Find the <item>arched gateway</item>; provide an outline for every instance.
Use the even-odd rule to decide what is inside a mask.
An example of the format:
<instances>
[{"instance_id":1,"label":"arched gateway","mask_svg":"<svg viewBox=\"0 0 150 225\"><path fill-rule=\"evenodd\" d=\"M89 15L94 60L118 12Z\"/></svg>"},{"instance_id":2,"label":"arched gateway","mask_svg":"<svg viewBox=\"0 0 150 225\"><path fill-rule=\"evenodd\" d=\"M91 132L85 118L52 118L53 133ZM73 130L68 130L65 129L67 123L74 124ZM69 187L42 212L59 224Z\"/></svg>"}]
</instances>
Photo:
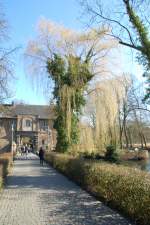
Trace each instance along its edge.
<instances>
[{"instance_id":1,"label":"arched gateway","mask_svg":"<svg viewBox=\"0 0 150 225\"><path fill-rule=\"evenodd\" d=\"M34 149L38 149L41 145L42 146L46 148L52 149L55 147L56 141L56 133L54 129L53 130L54 110L54 106L38 105L10 104L7 105L3 105L1 114L0 115L0 149L9 149L13 142L14 142L19 146L23 144L30 144Z\"/></svg>"}]
</instances>

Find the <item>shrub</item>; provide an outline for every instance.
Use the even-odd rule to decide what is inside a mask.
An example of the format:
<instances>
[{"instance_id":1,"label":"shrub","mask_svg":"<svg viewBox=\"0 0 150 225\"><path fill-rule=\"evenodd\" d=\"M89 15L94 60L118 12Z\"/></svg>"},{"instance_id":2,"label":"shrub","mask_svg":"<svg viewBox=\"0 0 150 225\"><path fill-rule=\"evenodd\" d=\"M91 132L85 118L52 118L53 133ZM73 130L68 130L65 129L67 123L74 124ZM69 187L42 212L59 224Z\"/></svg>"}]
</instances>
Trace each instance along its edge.
<instances>
[{"instance_id":1,"label":"shrub","mask_svg":"<svg viewBox=\"0 0 150 225\"><path fill-rule=\"evenodd\" d=\"M12 163L12 157L11 153L2 153L4 154L0 154L0 188L2 188L4 178L8 175L9 170Z\"/></svg>"},{"instance_id":2,"label":"shrub","mask_svg":"<svg viewBox=\"0 0 150 225\"><path fill-rule=\"evenodd\" d=\"M135 169L124 166L112 164L104 162L94 162L87 160L71 157L65 154L47 153L45 156L46 161L51 163L52 166L80 184L93 194L101 199L103 199L105 203L109 204L116 208L120 209L124 214L135 220L137 224L144 225L149 225L150 217L150 176L148 173Z\"/></svg>"},{"instance_id":3,"label":"shrub","mask_svg":"<svg viewBox=\"0 0 150 225\"><path fill-rule=\"evenodd\" d=\"M2 180L3 174L3 167L0 163L0 189L2 188L3 182L3 178Z\"/></svg>"},{"instance_id":4,"label":"shrub","mask_svg":"<svg viewBox=\"0 0 150 225\"><path fill-rule=\"evenodd\" d=\"M106 160L112 162L117 162L118 160L118 155L116 151L116 147L113 145L109 145L106 147L106 151L105 158Z\"/></svg>"},{"instance_id":5,"label":"shrub","mask_svg":"<svg viewBox=\"0 0 150 225\"><path fill-rule=\"evenodd\" d=\"M104 159L104 156L100 155L99 153L91 152L92 153L87 152L83 152L83 153L79 155L86 159L91 159L95 160L96 158L96 160L100 159Z\"/></svg>"},{"instance_id":6,"label":"shrub","mask_svg":"<svg viewBox=\"0 0 150 225\"><path fill-rule=\"evenodd\" d=\"M3 181L1 177L0 178L0 189L1 189L3 185Z\"/></svg>"}]
</instances>

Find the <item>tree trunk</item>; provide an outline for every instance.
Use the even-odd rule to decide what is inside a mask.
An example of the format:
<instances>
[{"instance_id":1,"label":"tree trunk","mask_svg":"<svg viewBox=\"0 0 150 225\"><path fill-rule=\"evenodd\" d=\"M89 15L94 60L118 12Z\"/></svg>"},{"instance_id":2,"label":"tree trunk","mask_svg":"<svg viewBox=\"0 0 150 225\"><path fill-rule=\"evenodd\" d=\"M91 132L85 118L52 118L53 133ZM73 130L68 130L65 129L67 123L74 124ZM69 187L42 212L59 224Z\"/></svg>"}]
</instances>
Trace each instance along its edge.
<instances>
[{"instance_id":1,"label":"tree trunk","mask_svg":"<svg viewBox=\"0 0 150 225\"><path fill-rule=\"evenodd\" d=\"M127 133L126 124L124 122L123 126L124 128L124 132L126 143L126 148L130 147L129 146L129 142Z\"/></svg>"},{"instance_id":2,"label":"tree trunk","mask_svg":"<svg viewBox=\"0 0 150 225\"><path fill-rule=\"evenodd\" d=\"M141 141L141 147L143 150L143 138L141 132L139 132L139 134Z\"/></svg>"},{"instance_id":3,"label":"tree trunk","mask_svg":"<svg viewBox=\"0 0 150 225\"><path fill-rule=\"evenodd\" d=\"M129 127L128 129L128 135L130 144L130 148L134 147L133 146L132 142L132 138L131 133Z\"/></svg>"},{"instance_id":4,"label":"tree trunk","mask_svg":"<svg viewBox=\"0 0 150 225\"><path fill-rule=\"evenodd\" d=\"M145 147L146 149L147 147L147 145L145 135L142 133L143 140Z\"/></svg>"}]
</instances>

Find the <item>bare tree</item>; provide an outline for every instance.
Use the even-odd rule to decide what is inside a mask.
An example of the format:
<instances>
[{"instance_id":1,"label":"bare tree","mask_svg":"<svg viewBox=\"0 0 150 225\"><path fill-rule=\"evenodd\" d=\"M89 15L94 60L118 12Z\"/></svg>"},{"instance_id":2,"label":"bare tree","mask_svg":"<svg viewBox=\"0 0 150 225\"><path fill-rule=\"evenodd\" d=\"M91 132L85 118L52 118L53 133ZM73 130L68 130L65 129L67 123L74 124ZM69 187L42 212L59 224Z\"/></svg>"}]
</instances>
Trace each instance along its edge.
<instances>
[{"instance_id":1,"label":"bare tree","mask_svg":"<svg viewBox=\"0 0 150 225\"><path fill-rule=\"evenodd\" d=\"M93 129L94 134L93 137L95 140L95 144L99 149L103 149L108 143L115 144L119 144L121 148L125 147L128 148L133 146L136 141L134 137L136 132L138 136L142 147L146 145L146 138L143 131L145 128L144 123L145 113L149 111L145 106L142 101L143 95L142 88L143 90L142 84L140 85L136 81L130 74L122 74L122 75L111 78L109 80L105 79L96 83L96 86L89 91L88 99L85 111L85 115L87 116L89 123Z\"/></svg>"},{"instance_id":2,"label":"bare tree","mask_svg":"<svg viewBox=\"0 0 150 225\"><path fill-rule=\"evenodd\" d=\"M148 86L146 89L146 94L143 100L148 100L150 96L150 81L149 83L150 77L150 46L149 29L150 25L149 16L150 5L148 0L113 0L111 5L109 1L99 0L81 0L80 2L86 11L90 16L90 23L87 24L93 27L93 25L105 27L107 31L106 34L116 39L120 44L129 48L136 51L136 57L138 61L145 69L143 76L145 76L147 80Z\"/></svg>"},{"instance_id":3,"label":"bare tree","mask_svg":"<svg viewBox=\"0 0 150 225\"><path fill-rule=\"evenodd\" d=\"M138 17L140 21L144 21L145 27L150 25L148 14L150 6L147 0L142 1L140 0L118 0L120 1L114 0L110 5L110 1L96 0L80 0L80 2L85 11L89 13L90 19L88 25L91 26L94 24L98 24L100 26L107 28L107 34L116 39L118 39L119 43L126 46L137 50L138 51L142 51L143 46L139 37L138 31L137 31L135 26L132 23L132 19L131 19L128 11L132 9L137 15L137 19Z\"/></svg>"},{"instance_id":4,"label":"bare tree","mask_svg":"<svg viewBox=\"0 0 150 225\"><path fill-rule=\"evenodd\" d=\"M131 137L133 137L135 132L138 133L139 139L141 143L142 148L144 143L145 147L146 147L146 139L144 134L143 131L144 118L146 114L149 110L147 109L145 105L142 101L143 95L144 97L142 82L141 84L137 83L135 79L131 76L130 75L130 80L124 79L122 81L122 85L124 86L125 94L123 100L122 98L122 103L120 100L119 103L120 107L119 108L119 118L120 138L120 145L122 146L123 143L125 143L127 148L132 146L135 142L135 140ZM133 131L133 127L134 125L134 129Z\"/></svg>"},{"instance_id":5,"label":"bare tree","mask_svg":"<svg viewBox=\"0 0 150 225\"><path fill-rule=\"evenodd\" d=\"M12 80L13 76L13 66L14 66L12 58L13 54L16 50L18 48L11 48L7 47L6 43L9 39L8 33L8 24L4 14L2 12L2 7L0 7L0 103L2 103L11 96L11 94L9 85Z\"/></svg>"}]
</instances>

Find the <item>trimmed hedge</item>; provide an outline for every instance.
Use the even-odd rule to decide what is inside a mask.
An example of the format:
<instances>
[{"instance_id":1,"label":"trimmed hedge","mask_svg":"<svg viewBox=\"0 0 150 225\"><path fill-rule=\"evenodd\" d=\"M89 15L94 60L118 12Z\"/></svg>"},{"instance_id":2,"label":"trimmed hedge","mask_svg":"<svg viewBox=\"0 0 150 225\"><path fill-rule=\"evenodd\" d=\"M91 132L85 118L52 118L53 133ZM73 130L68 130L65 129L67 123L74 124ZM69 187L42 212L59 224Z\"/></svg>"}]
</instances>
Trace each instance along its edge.
<instances>
[{"instance_id":1,"label":"trimmed hedge","mask_svg":"<svg viewBox=\"0 0 150 225\"><path fill-rule=\"evenodd\" d=\"M133 220L138 224L143 225L150 225L150 174L136 169L120 165L112 164L105 162L93 162L90 160L86 160L72 157L66 154L46 153L45 156L45 160L57 169L67 176L75 181L93 194L101 199L106 203L120 210L124 214L129 217Z\"/></svg>"},{"instance_id":2,"label":"trimmed hedge","mask_svg":"<svg viewBox=\"0 0 150 225\"><path fill-rule=\"evenodd\" d=\"M12 164L12 157L11 153L2 153L4 154L0 154L0 189L2 188L4 180L8 174L9 172L10 167Z\"/></svg>"},{"instance_id":3,"label":"trimmed hedge","mask_svg":"<svg viewBox=\"0 0 150 225\"><path fill-rule=\"evenodd\" d=\"M0 163L0 190L2 188L3 184L3 180L2 175L3 167Z\"/></svg>"}]
</instances>

